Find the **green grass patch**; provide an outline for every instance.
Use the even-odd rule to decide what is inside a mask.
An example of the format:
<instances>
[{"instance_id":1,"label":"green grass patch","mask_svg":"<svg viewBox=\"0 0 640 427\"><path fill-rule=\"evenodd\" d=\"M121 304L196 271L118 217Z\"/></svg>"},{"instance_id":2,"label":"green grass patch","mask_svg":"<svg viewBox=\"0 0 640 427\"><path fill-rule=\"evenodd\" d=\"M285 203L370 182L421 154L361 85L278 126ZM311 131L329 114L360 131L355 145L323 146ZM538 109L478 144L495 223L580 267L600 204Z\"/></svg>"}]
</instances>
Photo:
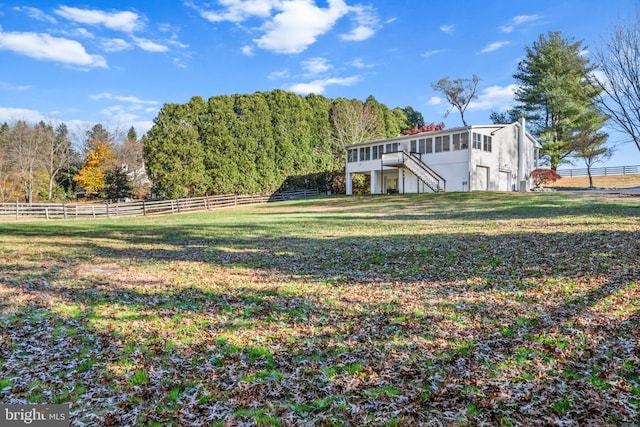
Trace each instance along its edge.
<instances>
[{"instance_id":1,"label":"green grass patch","mask_svg":"<svg viewBox=\"0 0 640 427\"><path fill-rule=\"evenodd\" d=\"M419 425L424 424L499 425L560 424L571 418L587 425L603 422L599 407L617 408L604 422L614 425L637 425L640 378L638 362L632 353L617 352L638 327L640 261L636 255L640 214L637 198L591 193L512 194L508 193L431 194L320 198L171 216L99 220L0 222L0 372L1 400L71 404L80 424L172 425L191 422L212 425Z\"/></svg>"}]
</instances>

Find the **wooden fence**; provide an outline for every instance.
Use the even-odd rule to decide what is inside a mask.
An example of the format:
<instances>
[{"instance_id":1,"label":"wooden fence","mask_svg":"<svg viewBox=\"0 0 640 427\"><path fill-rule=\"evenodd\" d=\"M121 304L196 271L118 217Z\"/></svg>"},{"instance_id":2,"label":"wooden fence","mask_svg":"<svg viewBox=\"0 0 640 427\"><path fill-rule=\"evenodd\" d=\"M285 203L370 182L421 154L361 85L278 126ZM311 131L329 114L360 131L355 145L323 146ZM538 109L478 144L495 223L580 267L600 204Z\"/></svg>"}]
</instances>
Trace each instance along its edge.
<instances>
[{"instance_id":1,"label":"wooden fence","mask_svg":"<svg viewBox=\"0 0 640 427\"><path fill-rule=\"evenodd\" d=\"M625 166L603 167L591 167L591 175L594 176L626 175L636 174L640 174L640 165L636 165L632 166ZM572 169L558 169L557 172L561 177L576 177L587 176L588 172L587 168L576 168Z\"/></svg>"},{"instance_id":2,"label":"wooden fence","mask_svg":"<svg viewBox=\"0 0 640 427\"><path fill-rule=\"evenodd\" d=\"M320 195L319 190L304 190L276 193L269 195L223 195L156 201L137 201L113 203L34 203L30 204L22 203L0 203L0 218L15 218L16 220L28 218L63 219L96 218L112 218L130 216L140 216L178 213L208 210L288 200L301 197L311 197Z\"/></svg>"}]
</instances>

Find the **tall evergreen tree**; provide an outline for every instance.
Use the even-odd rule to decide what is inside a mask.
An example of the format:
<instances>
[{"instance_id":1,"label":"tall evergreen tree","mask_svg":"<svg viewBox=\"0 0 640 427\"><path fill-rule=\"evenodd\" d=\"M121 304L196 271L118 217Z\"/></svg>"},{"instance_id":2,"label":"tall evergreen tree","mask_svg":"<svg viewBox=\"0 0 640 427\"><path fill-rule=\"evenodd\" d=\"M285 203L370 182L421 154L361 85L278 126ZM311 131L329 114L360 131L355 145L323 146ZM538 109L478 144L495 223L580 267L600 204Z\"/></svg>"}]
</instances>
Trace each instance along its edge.
<instances>
[{"instance_id":1,"label":"tall evergreen tree","mask_svg":"<svg viewBox=\"0 0 640 427\"><path fill-rule=\"evenodd\" d=\"M210 189L213 194L230 194L235 192L236 182L242 178L235 158L235 142L236 114L234 108L234 97L227 95L208 98L206 112L206 118L201 123L204 134L203 147L205 154L205 165L211 184Z\"/></svg>"},{"instance_id":2,"label":"tall evergreen tree","mask_svg":"<svg viewBox=\"0 0 640 427\"><path fill-rule=\"evenodd\" d=\"M540 35L538 40L530 47L526 47L526 56L519 64L514 77L519 84L516 94L516 100L520 103L516 106L534 125L534 133L541 139L542 153L548 157L551 167L554 171L560 163L575 152L576 146L573 136L580 125L581 114L592 104L601 91L590 84L588 77L595 67L582 54L584 48L581 42L574 42L572 38L565 38L558 32L550 32L546 35Z\"/></svg>"},{"instance_id":3,"label":"tall evergreen tree","mask_svg":"<svg viewBox=\"0 0 640 427\"><path fill-rule=\"evenodd\" d=\"M354 142L353 136L363 140L397 135L404 128L408 127L406 114L400 109L390 110L370 96L367 103L357 100L332 100L316 95L303 96L280 90L212 97L206 103L199 97L194 97L185 105L168 104L164 106L145 138L144 152L149 177L155 182L157 191L169 197L209 192L214 194L272 192L285 185L312 185L318 188L336 190L335 184L344 177L344 144ZM345 139L336 138L338 130L349 137ZM346 127L336 128L337 123Z\"/></svg>"},{"instance_id":4,"label":"tall evergreen tree","mask_svg":"<svg viewBox=\"0 0 640 427\"><path fill-rule=\"evenodd\" d=\"M144 147L145 160L150 179L156 184L156 194L170 198L176 198L203 195L210 186L210 180L206 172L204 147L202 143L200 132L203 126L198 126L198 120L206 110L206 104L201 97L194 97L185 105L171 104L165 104L154 121L154 126L150 129L146 143Z\"/></svg>"}]
</instances>

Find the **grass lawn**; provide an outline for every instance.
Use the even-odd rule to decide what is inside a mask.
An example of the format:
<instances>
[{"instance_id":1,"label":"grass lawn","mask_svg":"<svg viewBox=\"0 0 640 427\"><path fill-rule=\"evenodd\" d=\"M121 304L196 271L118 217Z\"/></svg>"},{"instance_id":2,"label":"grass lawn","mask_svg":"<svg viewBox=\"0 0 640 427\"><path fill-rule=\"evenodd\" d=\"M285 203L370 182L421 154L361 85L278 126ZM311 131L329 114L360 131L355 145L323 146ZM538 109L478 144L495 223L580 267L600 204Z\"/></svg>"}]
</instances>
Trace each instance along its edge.
<instances>
[{"instance_id":1,"label":"grass lawn","mask_svg":"<svg viewBox=\"0 0 640 427\"><path fill-rule=\"evenodd\" d=\"M640 425L640 197L556 192L536 194L465 193L322 198L187 215L92 221L0 223L0 403L71 403L72 425L328 425Z\"/></svg>"}]
</instances>

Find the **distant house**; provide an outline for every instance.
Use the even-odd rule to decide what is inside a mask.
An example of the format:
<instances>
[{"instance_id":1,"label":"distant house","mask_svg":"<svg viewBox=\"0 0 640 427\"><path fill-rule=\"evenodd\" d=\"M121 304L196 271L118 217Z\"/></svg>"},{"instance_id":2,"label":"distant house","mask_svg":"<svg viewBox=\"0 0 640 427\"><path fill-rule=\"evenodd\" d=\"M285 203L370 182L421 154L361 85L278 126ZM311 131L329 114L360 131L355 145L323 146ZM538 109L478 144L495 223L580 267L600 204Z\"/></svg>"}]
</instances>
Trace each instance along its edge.
<instances>
[{"instance_id":1,"label":"distant house","mask_svg":"<svg viewBox=\"0 0 640 427\"><path fill-rule=\"evenodd\" d=\"M449 191L529 191L532 185L528 174L537 167L539 144L535 138L526 131L524 118L520 121L510 124L478 125L404 135L393 138L365 142L346 146L346 194L353 194L353 174L365 174L370 176L371 194L400 193L415 193Z\"/></svg>"}]
</instances>

